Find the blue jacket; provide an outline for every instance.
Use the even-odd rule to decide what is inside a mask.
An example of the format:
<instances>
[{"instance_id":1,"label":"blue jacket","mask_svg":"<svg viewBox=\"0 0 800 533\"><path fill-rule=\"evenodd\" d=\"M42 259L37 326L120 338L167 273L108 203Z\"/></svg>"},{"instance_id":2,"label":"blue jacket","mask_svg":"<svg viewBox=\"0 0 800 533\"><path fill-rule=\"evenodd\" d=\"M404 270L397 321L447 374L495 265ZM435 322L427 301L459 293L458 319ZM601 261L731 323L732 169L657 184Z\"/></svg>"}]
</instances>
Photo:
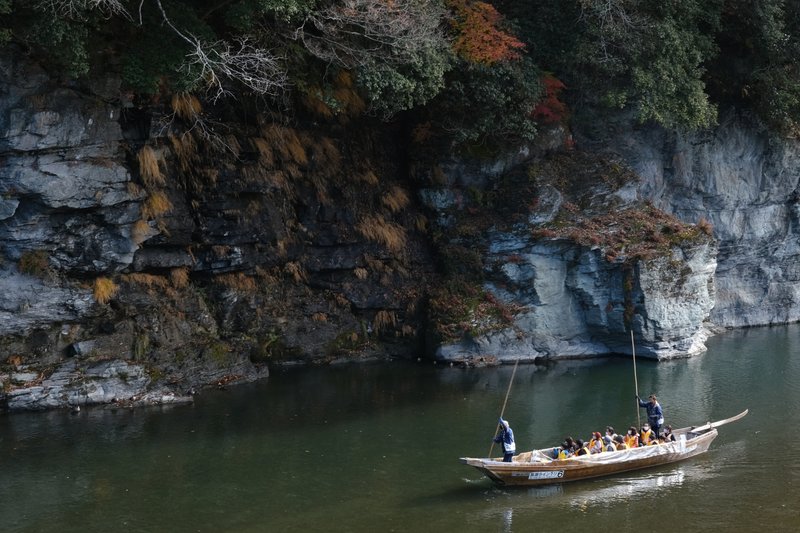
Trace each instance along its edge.
<instances>
[{"instance_id":1,"label":"blue jacket","mask_svg":"<svg viewBox=\"0 0 800 533\"><path fill-rule=\"evenodd\" d=\"M655 421L656 422L663 417L663 413L662 409L660 405L657 401L653 404L648 401L646 402L640 399L638 401L640 407L646 408L648 418L651 422Z\"/></svg>"},{"instance_id":2,"label":"blue jacket","mask_svg":"<svg viewBox=\"0 0 800 533\"><path fill-rule=\"evenodd\" d=\"M501 426L501 433L494 438L494 442L500 443L501 441L504 445L504 451L506 454L506 447L512 448L512 452L515 448L515 444L513 431L510 427L506 430L504 426Z\"/></svg>"}]
</instances>

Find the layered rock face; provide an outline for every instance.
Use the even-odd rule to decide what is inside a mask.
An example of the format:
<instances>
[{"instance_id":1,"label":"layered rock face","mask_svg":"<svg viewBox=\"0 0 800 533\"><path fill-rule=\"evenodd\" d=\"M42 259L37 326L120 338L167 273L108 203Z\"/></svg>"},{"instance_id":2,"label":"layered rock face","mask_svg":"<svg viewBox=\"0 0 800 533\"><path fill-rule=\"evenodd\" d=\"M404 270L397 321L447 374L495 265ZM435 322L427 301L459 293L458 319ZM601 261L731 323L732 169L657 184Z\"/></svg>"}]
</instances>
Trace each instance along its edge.
<instances>
[{"instance_id":1,"label":"layered rock face","mask_svg":"<svg viewBox=\"0 0 800 533\"><path fill-rule=\"evenodd\" d=\"M182 115L178 104L136 108L122 93L114 77L93 81L90 86L64 84L19 54L9 53L0 58L0 244L0 409L41 409L67 405L160 403L183 400L189 390L267 377L270 362L333 361L416 352L420 318L414 310L432 266L423 238L408 228L418 214L398 179L398 158L390 135L372 137L360 127L355 135L339 128L342 139L273 122L253 112L237 123L239 110L226 109L228 124L219 127L220 117Z\"/></svg>"},{"instance_id":2,"label":"layered rock face","mask_svg":"<svg viewBox=\"0 0 800 533\"><path fill-rule=\"evenodd\" d=\"M716 244L712 238L697 229L686 229L665 217L666 226L660 222L643 231L629 226L648 226L647 218L654 208L637 209L638 201L631 193L632 182L617 188L591 184L583 194L575 186L568 197L549 185L534 179L528 190L519 183L506 184L513 194L532 195L522 205L526 219L503 229L499 220L478 241L483 271L485 299L496 302L506 320L497 320L477 306L467 324L469 330L459 339L446 339L436 352L440 359L478 364L488 362L599 356L632 352L630 330L635 333L637 354L660 359L691 356L704 351L708 332L706 323L715 300ZM578 221L558 218L570 201L587 201L583 211L598 216L586 232ZM425 198L440 198L435 206L444 213L457 209L456 203L441 202L442 195L428 193ZM568 226L560 231L572 237L559 236L559 231L538 232L538 228ZM459 226L456 218L442 215L438 218L446 225ZM620 231L622 246L602 236ZM687 236L669 240L664 236L682 230ZM643 235L656 241L654 245L640 243ZM614 213L632 212L628 217L617 217ZM600 180L589 177L590 184Z\"/></svg>"},{"instance_id":3,"label":"layered rock face","mask_svg":"<svg viewBox=\"0 0 800 533\"><path fill-rule=\"evenodd\" d=\"M701 134L683 135L656 129L609 128L619 133L597 140L607 148L622 155L642 178L639 190L641 196L652 200L654 204L690 223L705 218L713 224L715 237L720 242L716 277L716 296L710 320L723 327L739 327L786 323L800 320L800 288L798 215L800 196L800 143L792 139L778 139L737 117L729 116L713 131Z\"/></svg>"},{"instance_id":4,"label":"layered rock face","mask_svg":"<svg viewBox=\"0 0 800 533\"><path fill-rule=\"evenodd\" d=\"M126 188L130 173L121 163L119 109L97 97L89 97L65 88L46 90L53 85L43 70L12 55L0 58L2 77L0 88L0 190L0 239L6 261L17 262L28 254L41 253L59 270L77 273L100 272L124 268L132 261L136 247L130 240L130 226L138 217L138 207ZM92 315L91 291L74 286L67 287L5 268L0 274L3 289L0 294L1 336L49 325L57 321L77 321ZM113 92L113 86L103 88Z\"/></svg>"}]
</instances>

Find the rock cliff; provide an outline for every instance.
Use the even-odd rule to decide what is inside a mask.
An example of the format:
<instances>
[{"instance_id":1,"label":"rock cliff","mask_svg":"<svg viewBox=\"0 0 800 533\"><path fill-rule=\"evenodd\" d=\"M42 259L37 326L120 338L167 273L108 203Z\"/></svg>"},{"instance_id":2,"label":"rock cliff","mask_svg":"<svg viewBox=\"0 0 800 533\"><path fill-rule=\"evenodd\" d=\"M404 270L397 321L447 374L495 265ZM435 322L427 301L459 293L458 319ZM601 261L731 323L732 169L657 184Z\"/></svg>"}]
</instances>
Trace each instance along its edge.
<instances>
[{"instance_id":1,"label":"rock cliff","mask_svg":"<svg viewBox=\"0 0 800 533\"><path fill-rule=\"evenodd\" d=\"M432 264L422 232L425 217L415 208L403 180L402 145L394 142L395 131L366 124L314 126L312 121L287 123L255 107L220 107L206 112L194 98L183 94L165 102L134 103L113 77L98 78L89 85L62 82L17 52L0 57L0 244L4 255L0 270L0 407L16 410L112 403L125 405L179 401L204 385L222 385L266 377L270 363L321 361L329 362L419 353L420 303Z\"/></svg>"},{"instance_id":2,"label":"rock cliff","mask_svg":"<svg viewBox=\"0 0 800 533\"><path fill-rule=\"evenodd\" d=\"M585 357L630 352L630 329L637 335L637 354L655 358L685 357L702 351L710 329L800 321L798 214L800 147L796 141L774 138L733 114L713 131L688 135L635 125L618 116L601 133L576 130L576 148L563 128L546 131L536 144L500 157L441 156L447 151L413 142L403 123L388 125L353 116L325 120L303 112L288 120L246 101L206 109L188 94L143 104L123 92L113 76L97 76L90 85L64 83L13 50L0 58L0 244L0 408L31 409L111 403L126 405L183 401L198 388L266 377L270 365L429 354L440 359L478 364L542 358Z\"/></svg>"},{"instance_id":3,"label":"rock cliff","mask_svg":"<svg viewBox=\"0 0 800 533\"><path fill-rule=\"evenodd\" d=\"M713 323L725 327L757 326L800 321L800 287L797 269L800 240L798 233L798 201L800 197L800 143L796 139L778 138L742 117L729 113L712 132L685 134L649 128L637 128L624 122L591 139L592 144L621 155L642 178L638 190L640 197L649 199L657 206L690 223L705 219L712 223L719 246L715 299L710 318Z\"/></svg>"}]
</instances>

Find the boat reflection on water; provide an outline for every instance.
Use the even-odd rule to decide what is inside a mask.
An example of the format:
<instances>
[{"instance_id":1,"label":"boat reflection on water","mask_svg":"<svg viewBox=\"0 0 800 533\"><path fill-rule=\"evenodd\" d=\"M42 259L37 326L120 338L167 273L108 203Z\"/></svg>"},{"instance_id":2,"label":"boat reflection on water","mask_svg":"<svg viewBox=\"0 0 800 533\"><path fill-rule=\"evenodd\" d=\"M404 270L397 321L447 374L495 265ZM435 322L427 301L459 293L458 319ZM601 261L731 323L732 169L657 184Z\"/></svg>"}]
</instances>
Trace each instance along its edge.
<instances>
[{"instance_id":1,"label":"boat reflection on water","mask_svg":"<svg viewBox=\"0 0 800 533\"><path fill-rule=\"evenodd\" d=\"M686 479L695 480L708 477L709 473L693 465L688 468L684 466L662 473L644 475L640 473L629 477L617 477L586 481L572 484L568 483L518 489L498 488L495 493L497 497L504 498L506 505L483 510L481 519L492 517L502 524L501 531L512 532L515 512L522 521L533 510L539 512L545 507L552 505L585 511L593 507L609 507L646 495L651 496L661 491L680 488Z\"/></svg>"},{"instance_id":2,"label":"boat reflection on water","mask_svg":"<svg viewBox=\"0 0 800 533\"><path fill-rule=\"evenodd\" d=\"M572 486L565 492L568 496L572 496L570 504L574 507L584 508L590 506L615 504L622 500L628 500L644 494L652 494L656 491L668 488L677 488L683 484L686 474L682 467L668 473L607 480L602 481L607 486L597 487L597 483L592 483L591 490L572 491Z\"/></svg>"}]
</instances>

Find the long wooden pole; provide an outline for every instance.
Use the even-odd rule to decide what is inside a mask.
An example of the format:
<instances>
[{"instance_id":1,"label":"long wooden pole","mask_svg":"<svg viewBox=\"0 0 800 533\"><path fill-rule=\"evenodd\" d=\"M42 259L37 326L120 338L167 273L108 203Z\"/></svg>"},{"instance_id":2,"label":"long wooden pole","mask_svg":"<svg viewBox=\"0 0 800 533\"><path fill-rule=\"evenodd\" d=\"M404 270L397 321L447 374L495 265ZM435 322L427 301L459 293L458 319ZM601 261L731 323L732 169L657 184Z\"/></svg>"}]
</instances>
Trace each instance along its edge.
<instances>
[{"instance_id":1,"label":"long wooden pole","mask_svg":"<svg viewBox=\"0 0 800 533\"><path fill-rule=\"evenodd\" d=\"M515 363L515 364L504 401L499 418L502 419L504 415L504 413L510 393L514 378L517 368L519 361L519 357ZM495 444L493 440L487 457L491 458L492 451ZM499 420L495 432L495 436L500 426Z\"/></svg>"},{"instance_id":2,"label":"long wooden pole","mask_svg":"<svg viewBox=\"0 0 800 533\"><path fill-rule=\"evenodd\" d=\"M636 368L635 348L634 339L634 334L631 328L631 341L632 349L633 365L635 386L636 402L637 424L637 429L641 428L640 411L638 396L639 396L638 384L638 380Z\"/></svg>"}]
</instances>

